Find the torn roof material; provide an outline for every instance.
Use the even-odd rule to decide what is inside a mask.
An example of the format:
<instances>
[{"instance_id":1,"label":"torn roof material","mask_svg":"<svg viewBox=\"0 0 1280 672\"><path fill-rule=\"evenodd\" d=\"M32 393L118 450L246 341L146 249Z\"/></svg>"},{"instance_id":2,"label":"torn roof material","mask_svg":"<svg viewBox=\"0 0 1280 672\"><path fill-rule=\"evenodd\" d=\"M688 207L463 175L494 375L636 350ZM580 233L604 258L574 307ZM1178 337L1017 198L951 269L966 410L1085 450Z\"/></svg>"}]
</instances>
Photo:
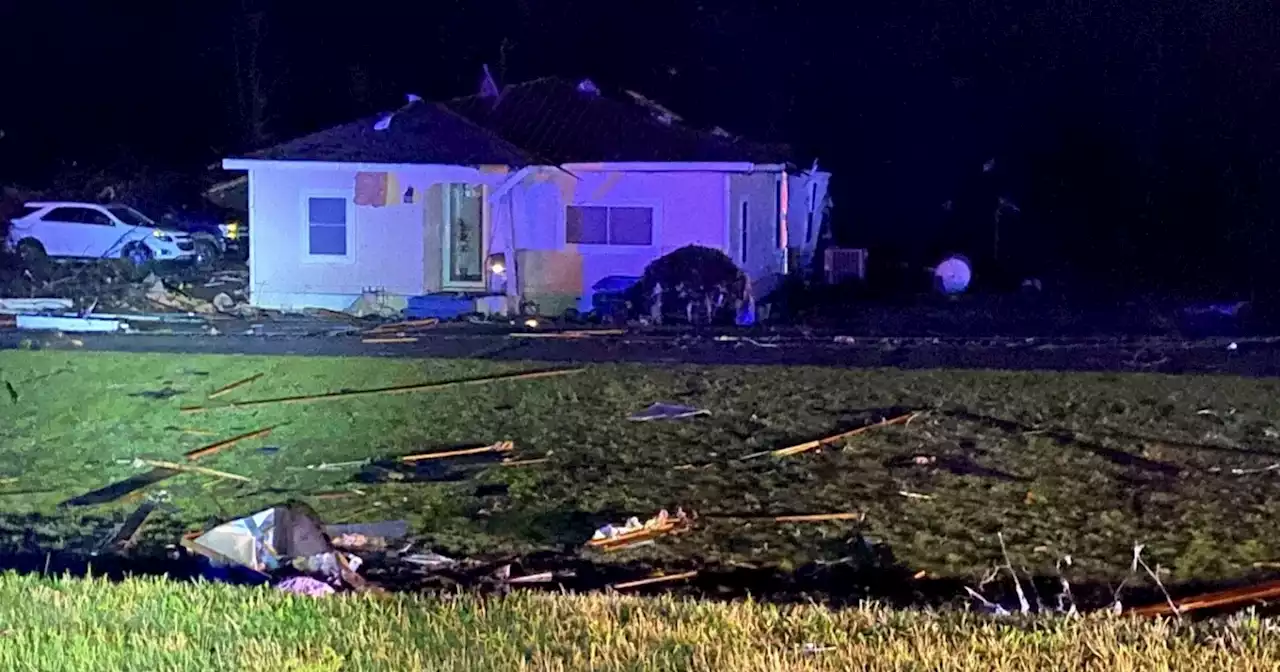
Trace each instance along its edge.
<instances>
[{"instance_id":1,"label":"torn roof material","mask_svg":"<svg viewBox=\"0 0 1280 672\"><path fill-rule=\"evenodd\" d=\"M494 133L471 122L440 104L410 100L410 104L392 113L365 118L314 133L236 158L270 161L296 161L455 165L528 165L533 163L532 157Z\"/></svg>"},{"instance_id":2,"label":"torn roof material","mask_svg":"<svg viewBox=\"0 0 1280 672\"><path fill-rule=\"evenodd\" d=\"M791 147L751 142L685 126L672 114L655 114L655 104L640 96L611 97L592 84L586 88L557 77L550 77L505 87L498 97L475 95L444 102L449 108L529 152L559 164L590 162L748 162L766 164L792 164Z\"/></svg>"}]
</instances>

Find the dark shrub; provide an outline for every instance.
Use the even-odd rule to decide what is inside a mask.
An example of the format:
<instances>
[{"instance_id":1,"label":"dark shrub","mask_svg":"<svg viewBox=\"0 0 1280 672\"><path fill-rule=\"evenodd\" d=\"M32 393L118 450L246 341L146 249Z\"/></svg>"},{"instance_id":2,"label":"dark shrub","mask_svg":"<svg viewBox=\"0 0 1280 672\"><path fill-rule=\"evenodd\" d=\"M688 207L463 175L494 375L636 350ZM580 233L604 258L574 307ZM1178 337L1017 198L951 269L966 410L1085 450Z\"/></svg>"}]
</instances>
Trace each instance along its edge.
<instances>
[{"instance_id":1,"label":"dark shrub","mask_svg":"<svg viewBox=\"0 0 1280 672\"><path fill-rule=\"evenodd\" d=\"M650 315L654 287L660 285L662 289L662 310L664 320L685 321L688 315L686 308L691 302L694 306L694 320L728 321L732 323L737 299L743 295L747 278L728 256L719 250L690 244L653 261L646 267L642 279L630 291L631 304L639 309L639 315ZM705 306L709 300L712 307L711 316L707 315Z\"/></svg>"}]
</instances>

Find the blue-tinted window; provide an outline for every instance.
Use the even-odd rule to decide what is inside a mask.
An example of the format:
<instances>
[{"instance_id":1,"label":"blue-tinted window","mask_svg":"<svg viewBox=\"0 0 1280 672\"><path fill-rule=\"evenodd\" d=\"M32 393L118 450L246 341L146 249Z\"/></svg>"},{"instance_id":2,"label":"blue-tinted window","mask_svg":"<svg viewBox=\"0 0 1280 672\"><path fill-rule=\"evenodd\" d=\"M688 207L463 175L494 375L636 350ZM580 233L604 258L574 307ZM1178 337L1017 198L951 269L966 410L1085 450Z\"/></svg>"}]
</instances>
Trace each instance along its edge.
<instances>
[{"instance_id":1,"label":"blue-tinted window","mask_svg":"<svg viewBox=\"0 0 1280 672\"><path fill-rule=\"evenodd\" d=\"M347 199L338 197L313 197L308 199L309 251L310 255L344 256L347 254Z\"/></svg>"}]
</instances>

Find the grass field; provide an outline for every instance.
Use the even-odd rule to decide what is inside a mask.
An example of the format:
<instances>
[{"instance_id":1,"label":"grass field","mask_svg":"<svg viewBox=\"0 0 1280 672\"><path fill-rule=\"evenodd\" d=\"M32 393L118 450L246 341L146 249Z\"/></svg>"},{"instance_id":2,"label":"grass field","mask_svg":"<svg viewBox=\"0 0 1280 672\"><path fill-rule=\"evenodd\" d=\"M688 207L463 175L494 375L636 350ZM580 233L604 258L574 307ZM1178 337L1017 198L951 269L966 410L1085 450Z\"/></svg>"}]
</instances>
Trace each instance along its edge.
<instances>
[{"instance_id":1,"label":"grass field","mask_svg":"<svg viewBox=\"0 0 1280 672\"><path fill-rule=\"evenodd\" d=\"M996 533L1003 532L1013 559L1033 573L1048 572L1062 554L1074 556L1073 580L1117 581L1128 573L1132 545L1146 543L1145 557L1169 571L1168 581L1239 577L1280 556L1274 525L1280 510L1279 471L1233 474L1231 469L1262 470L1280 460L1280 380L1095 374L615 365L594 366L573 376L413 393L181 414L219 386L262 372L264 377L210 403L463 378L541 368L537 363L389 359L155 355L0 351L0 377L14 387L16 401L0 390L0 546L9 550L87 549L106 537L134 504L57 508L68 498L138 473L134 458L178 460L184 452L219 438L282 423L270 437L244 442L201 460L199 465L251 477L248 485L184 474L152 487L168 493L172 506L143 530L143 548L173 543L181 533L295 497L310 501L329 523L406 517L425 545L453 555L484 556L576 549L601 524L680 505L703 516L692 532L640 549L599 558L603 563L641 559L657 564L743 563L784 569L849 556L856 532L886 544L907 567L971 581L1001 559ZM358 485L365 495L319 500L312 495L351 487L359 469L315 471L306 466L502 440L515 440L519 457L550 457L544 464L486 468L455 482L386 482ZM891 407L934 409L905 426L878 428L823 452L739 462L735 457L836 433ZM708 408L711 418L633 424L624 417L658 400ZM713 516L841 512L865 512L864 522L783 524ZM174 395L159 399L138 395L166 390ZM917 466L917 454L937 459Z\"/></svg>"},{"instance_id":2,"label":"grass field","mask_svg":"<svg viewBox=\"0 0 1280 672\"><path fill-rule=\"evenodd\" d=\"M730 604L661 598L519 594L495 600L464 596L446 600L400 595L381 597L298 598L265 589L138 579L119 583L27 577L0 575L0 668L8 670L262 670L308 672L383 670L979 670L986 671L1090 669L1128 671L1160 669L1231 670L1274 669L1280 650L1273 623L1247 616L1196 625L1107 617L999 621L970 615L890 610L872 606L834 611L811 605L780 607L743 602Z\"/></svg>"}]
</instances>

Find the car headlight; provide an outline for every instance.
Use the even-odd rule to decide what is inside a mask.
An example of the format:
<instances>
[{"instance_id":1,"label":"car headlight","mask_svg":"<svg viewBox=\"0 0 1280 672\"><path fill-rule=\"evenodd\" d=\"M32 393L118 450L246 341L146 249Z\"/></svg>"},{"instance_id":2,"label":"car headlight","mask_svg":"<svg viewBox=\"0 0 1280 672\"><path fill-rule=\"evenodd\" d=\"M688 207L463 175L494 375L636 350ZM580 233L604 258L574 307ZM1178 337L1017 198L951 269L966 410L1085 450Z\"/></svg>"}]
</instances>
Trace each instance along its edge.
<instances>
[{"instance_id":1,"label":"car headlight","mask_svg":"<svg viewBox=\"0 0 1280 672\"><path fill-rule=\"evenodd\" d=\"M172 242L173 238L169 235L160 230L153 230L152 235L159 240L163 242Z\"/></svg>"},{"instance_id":2,"label":"car headlight","mask_svg":"<svg viewBox=\"0 0 1280 672\"><path fill-rule=\"evenodd\" d=\"M239 222L232 222L218 226L223 236L229 240L234 240L238 239L240 231L240 226Z\"/></svg>"}]
</instances>

